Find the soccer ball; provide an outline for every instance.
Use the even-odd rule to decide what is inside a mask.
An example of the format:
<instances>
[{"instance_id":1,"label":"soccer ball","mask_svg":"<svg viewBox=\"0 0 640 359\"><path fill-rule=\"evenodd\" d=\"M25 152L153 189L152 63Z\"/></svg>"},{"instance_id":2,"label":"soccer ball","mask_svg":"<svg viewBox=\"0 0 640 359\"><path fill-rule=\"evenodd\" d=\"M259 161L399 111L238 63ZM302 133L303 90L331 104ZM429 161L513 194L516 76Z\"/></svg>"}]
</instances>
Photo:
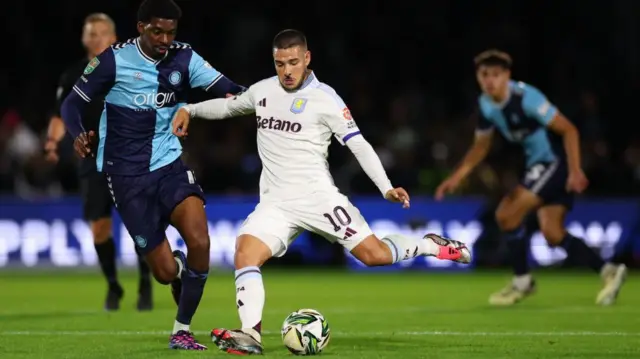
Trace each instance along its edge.
<instances>
[{"instance_id":1,"label":"soccer ball","mask_svg":"<svg viewBox=\"0 0 640 359\"><path fill-rule=\"evenodd\" d=\"M330 330L327 322L321 313L312 309L301 309L288 315L283 324L281 332L284 345L294 354L299 355L313 355L318 354L328 345L330 338Z\"/></svg>"}]
</instances>

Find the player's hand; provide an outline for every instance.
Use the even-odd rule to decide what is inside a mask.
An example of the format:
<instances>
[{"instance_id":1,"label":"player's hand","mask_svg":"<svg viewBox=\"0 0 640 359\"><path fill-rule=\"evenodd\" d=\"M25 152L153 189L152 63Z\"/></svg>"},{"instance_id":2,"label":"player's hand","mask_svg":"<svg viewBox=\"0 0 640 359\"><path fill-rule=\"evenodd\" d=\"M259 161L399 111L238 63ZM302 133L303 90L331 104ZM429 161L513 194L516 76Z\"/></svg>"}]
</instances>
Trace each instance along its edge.
<instances>
[{"instance_id":1,"label":"player's hand","mask_svg":"<svg viewBox=\"0 0 640 359\"><path fill-rule=\"evenodd\" d=\"M92 151L93 146L96 140L96 135L94 131L89 131L88 133L86 132L81 133L74 141L74 148L76 152L81 158L85 158L88 156L94 157L94 153Z\"/></svg>"},{"instance_id":2,"label":"player's hand","mask_svg":"<svg viewBox=\"0 0 640 359\"><path fill-rule=\"evenodd\" d=\"M50 163L55 164L59 161L59 157L57 152L58 150L58 144L55 140L51 139L48 139L45 144L44 148L45 152L45 160Z\"/></svg>"},{"instance_id":3,"label":"player's hand","mask_svg":"<svg viewBox=\"0 0 640 359\"><path fill-rule=\"evenodd\" d=\"M392 202L397 203L401 203L403 204L403 208L409 208L410 206L410 200L409 195L406 191L406 190L400 187L396 188L388 191L385 195L385 199Z\"/></svg>"},{"instance_id":4,"label":"player's hand","mask_svg":"<svg viewBox=\"0 0 640 359\"><path fill-rule=\"evenodd\" d=\"M589 182L586 176L582 170L575 171L569 172L569 176L567 181L566 188L568 192L582 193L588 186Z\"/></svg>"},{"instance_id":5,"label":"player's hand","mask_svg":"<svg viewBox=\"0 0 640 359\"><path fill-rule=\"evenodd\" d=\"M188 129L191 117L190 113L184 108L180 108L176 113L173 119L172 124L172 130L173 134L178 137L186 137L188 134Z\"/></svg>"},{"instance_id":6,"label":"player's hand","mask_svg":"<svg viewBox=\"0 0 640 359\"><path fill-rule=\"evenodd\" d=\"M442 200L446 195L452 193L457 190L462 180L460 177L455 175L450 176L437 187L435 195L435 199L438 201Z\"/></svg>"},{"instance_id":7,"label":"player's hand","mask_svg":"<svg viewBox=\"0 0 640 359\"><path fill-rule=\"evenodd\" d=\"M230 93L228 93L224 96L227 98L229 98L234 96L236 96Z\"/></svg>"}]
</instances>

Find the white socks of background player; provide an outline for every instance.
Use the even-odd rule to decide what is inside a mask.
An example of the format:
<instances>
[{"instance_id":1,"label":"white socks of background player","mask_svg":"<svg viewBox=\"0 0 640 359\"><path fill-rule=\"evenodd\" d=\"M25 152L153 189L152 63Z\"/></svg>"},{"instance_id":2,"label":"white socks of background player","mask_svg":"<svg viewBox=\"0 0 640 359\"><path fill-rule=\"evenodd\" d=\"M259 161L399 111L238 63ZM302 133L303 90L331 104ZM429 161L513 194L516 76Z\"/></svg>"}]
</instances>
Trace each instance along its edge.
<instances>
[{"instance_id":1,"label":"white socks of background player","mask_svg":"<svg viewBox=\"0 0 640 359\"><path fill-rule=\"evenodd\" d=\"M514 276L513 281L513 286L514 286L519 290L523 291L528 290L531 286L532 279L532 275L530 274L526 274L522 275Z\"/></svg>"},{"instance_id":2,"label":"white socks of background player","mask_svg":"<svg viewBox=\"0 0 640 359\"><path fill-rule=\"evenodd\" d=\"M416 239L398 234L390 234L392 235L387 235L380 240L390 248L392 256L392 263L397 263L397 262L413 258L419 256L437 256L440 250L439 246L431 240L423 239L424 238Z\"/></svg>"},{"instance_id":3,"label":"white socks of background player","mask_svg":"<svg viewBox=\"0 0 640 359\"><path fill-rule=\"evenodd\" d=\"M261 322L265 299L265 292L260 268L255 266L250 266L235 271L236 297L236 303L239 315L242 325L242 330L256 339L257 341L261 342Z\"/></svg>"}]
</instances>

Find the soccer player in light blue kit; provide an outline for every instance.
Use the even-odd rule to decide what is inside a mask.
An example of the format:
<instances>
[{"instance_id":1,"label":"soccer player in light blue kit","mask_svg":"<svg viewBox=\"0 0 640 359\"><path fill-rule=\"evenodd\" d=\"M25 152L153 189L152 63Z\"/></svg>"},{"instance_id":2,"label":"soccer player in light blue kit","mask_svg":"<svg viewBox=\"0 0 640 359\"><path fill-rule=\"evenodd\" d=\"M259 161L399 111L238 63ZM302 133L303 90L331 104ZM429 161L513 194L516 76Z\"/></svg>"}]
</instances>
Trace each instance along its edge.
<instances>
[{"instance_id":1,"label":"soccer player in light blue kit","mask_svg":"<svg viewBox=\"0 0 640 359\"><path fill-rule=\"evenodd\" d=\"M569 255L584 258L591 268L602 276L604 286L597 296L596 303L602 305L610 305L614 303L626 275L626 266L607 263L580 239L573 236L566 231L564 224L566 214L573 206L574 193L582 193L589 183L581 168L579 133L573 124L536 88L526 83L511 81L511 57L502 51L488 50L475 57L476 73L482 92L479 98L480 118L475 137L474 143L455 172L439 186L436 192L436 199L442 199L445 194L454 191L464 179L486 156L490 148L492 136L496 130L508 141L518 143L523 147L526 159L526 167L521 183L502 200L496 212L496 219L507 240L514 273L513 281L504 289L492 295L489 300L492 305L513 305L534 292L536 287L528 266L528 251L523 220L530 212L536 210L541 231L550 246L562 246Z\"/></svg>"},{"instance_id":2,"label":"soccer player in light blue kit","mask_svg":"<svg viewBox=\"0 0 640 359\"><path fill-rule=\"evenodd\" d=\"M201 299L209 270L209 235L204 207L205 199L192 171L187 168L180 158L182 151L179 139L172 134L171 121L178 108L186 103L186 92L191 88L202 88L220 97L241 92L244 88L232 82L208 64L187 44L174 41L181 10L172 0L146 0L139 7L137 28L141 36L123 43L115 44L90 62L64 102L61 110L67 129L75 139L74 148L82 157L95 156L98 171L105 173L116 208L135 243L137 251L143 254L158 282L171 285L178 310L169 345L172 349L202 350L207 348L195 340L190 329L190 323ZM92 131L87 133L82 126L81 115L87 104L100 94L107 94L98 130L99 143L95 149L96 134ZM179 250L172 253L165 235L166 227L171 224L178 229L187 246L188 256Z\"/></svg>"}]
</instances>

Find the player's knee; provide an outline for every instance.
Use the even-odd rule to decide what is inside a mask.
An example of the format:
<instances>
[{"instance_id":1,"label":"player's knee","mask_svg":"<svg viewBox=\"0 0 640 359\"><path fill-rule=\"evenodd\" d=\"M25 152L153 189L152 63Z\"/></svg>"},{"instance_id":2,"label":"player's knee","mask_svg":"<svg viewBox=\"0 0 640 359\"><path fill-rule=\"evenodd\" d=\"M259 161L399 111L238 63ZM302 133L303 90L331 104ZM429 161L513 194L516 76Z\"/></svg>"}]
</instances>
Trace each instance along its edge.
<instances>
[{"instance_id":1,"label":"player's knee","mask_svg":"<svg viewBox=\"0 0 640 359\"><path fill-rule=\"evenodd\" d=\"M155 279L160 283L164 285L169 284L177 278L177 269L175 261L171 258L171 262L167 262L160 265L156 265L152 266L152 272Z\"/></svg>"},{"instance_id":2,"label":"player's knee","mask_svg":"<svg viewBox=\"0 0 640 359\"><path fill-rule=\"evenodd\" d=\"M187 239L185 242L189 253L195 252L198 253L209 253L210 245L210 237L209 237L207 225L206 224L202 226L196 226L190 229L188 235L186 235Z\"/></svg>"},{"instance_id":3,"label":"player's knee","mask_svg":"<svg viewBox=\"0 0 640 359\"><path fill-rule=\"evenodd\" d=\"M177 205L171 214L171 221L182 234L186 244L189 254L193 253L197 256L209 256L210 241L208 229L208 225L205 212L204 213L202 199L194 195L190 195Z\"/></svg>"},{"instance_id":4,"label":"player's knee","mask_svg":"<svg viewBox=\"0 0 640 359\"><path fill-rule=\"evenodd\" d=\"M97 220L92 221L90 225L92 234L95 244L101 244L107 241L112 235L112 223L111 218L101 218Z\"/></svg>"},{"instance_id":5,"label":"player's knee","mask_svg":"<svg viewBox=\"0 0 640 359\"><path fill-rule=\"evenodd\" d=\"M502 231L511 231L516 229L520 226L522 219L514 215L513 212L506 210L498 210L495 214L495 218L498 226Z\"/></svg>"},{"instance_id":6,"label":"player's knee","mask_svg":"<svg viewBox=\"0 0 640 359\"><path fill-rule=\"evenodd\" d=\"M564 228L561 226L541 226L540 230L548 244L553 247L559 246L564 238L565 232Z\"/></svg>"},{"instance_id":7,"label":"player's knee","mask_svg":"<svg viewBox=\"0 0 640 359\"><path fill-rule=\"evenodd\" d=\"M244 268L250 266L261 266L272 256L271 249L259 239L250 235L242 235L237 238L234 261L236 269Z\"/></svg>"}]
</instances>

